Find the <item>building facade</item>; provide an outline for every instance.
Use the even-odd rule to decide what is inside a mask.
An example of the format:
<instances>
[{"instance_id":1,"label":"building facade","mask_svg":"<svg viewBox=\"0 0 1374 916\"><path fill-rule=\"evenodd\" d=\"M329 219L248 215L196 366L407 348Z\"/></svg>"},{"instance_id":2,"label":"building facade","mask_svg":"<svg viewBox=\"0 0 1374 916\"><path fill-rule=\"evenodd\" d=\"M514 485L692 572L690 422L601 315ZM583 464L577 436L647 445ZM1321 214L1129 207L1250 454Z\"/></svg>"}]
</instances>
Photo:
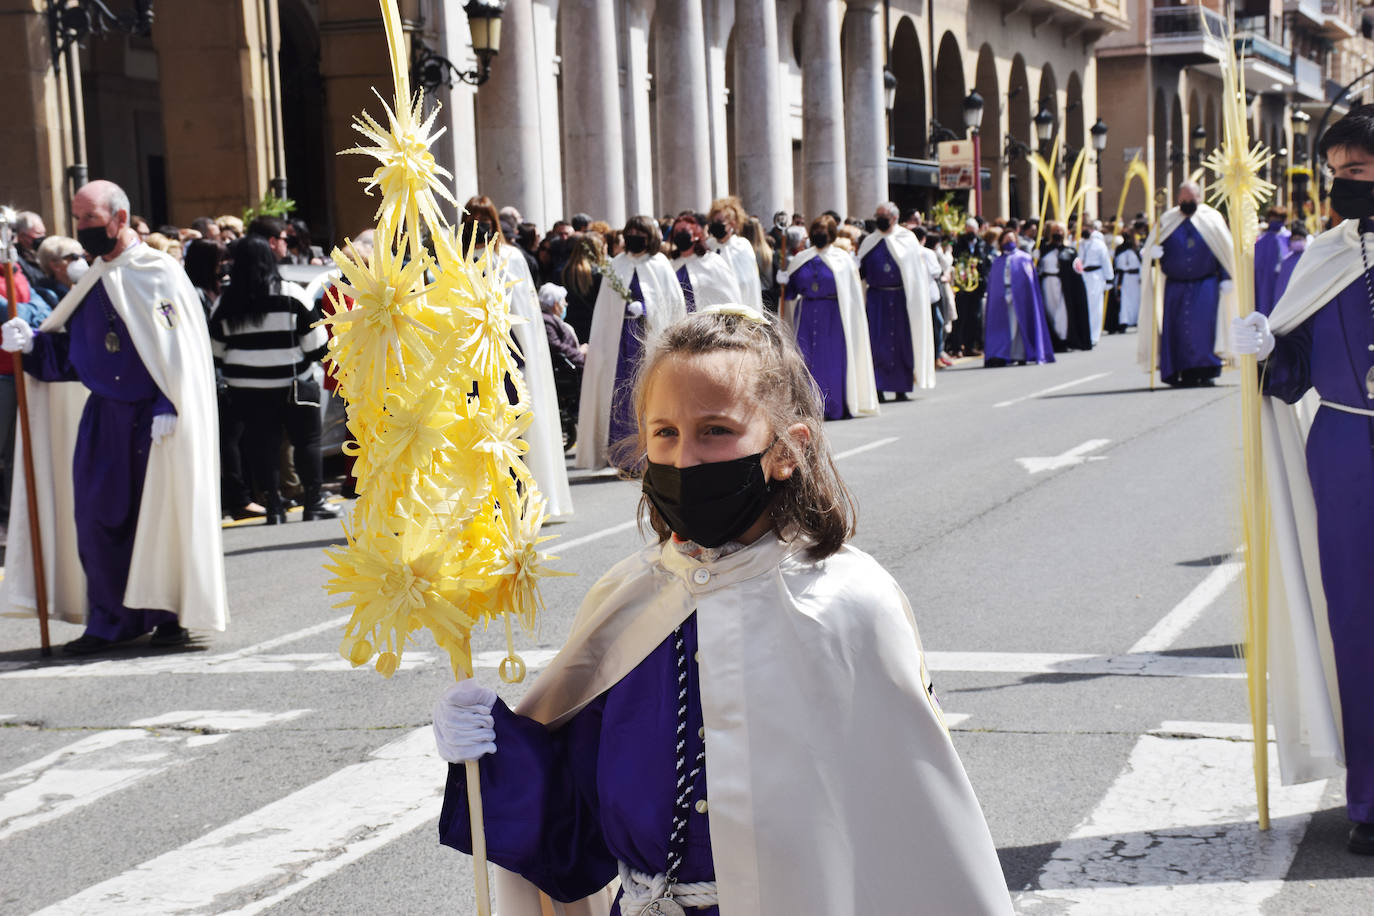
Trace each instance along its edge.
<instances>
[{"instance_id":1,"label":"building facade","mask_svg":"<svg viewBox=\"0 0 1374 916\"><path fill-rule=\"evenodd\" d=\"M669 214L735 192L765 221L777 210L866 216L889 196L910 207L936 200L934 142L965 137L964 100L976 89L984 104L979 126L985 215L1027 215L1036 211L1042 194L1025 154L1038 146L1032 120L1043 108L1070 158L1089 144L1089 129L1099 116L1098 41L1129 26L1123 0L510 0L489 80L477 88L455 79L434 89L446 131L434 152L454 176L455 197L483 192L542 227L579 210L618 224L633 213ZM321 239L337 241L369 224L375 204L359 192L371 160L335 154L353 144L352 117L361 110L381 113L372 87L389 96L389 68L376 0L179 0L157 6L149 35L90 37L73 53L54 60L44 0L0 0L0 17L21 27L6 77L19 97L0 150L0 198L45 213L52 231L63 231L73 163L127 186L137 210L155 223L185 224L197 216L239 212L272 188L284 188ZM476 68L466 17L456 2L400 0L413 52L437 55L462 72ZM1123 110L1111 127L1107 160L1133 117ZM74 60L81 79L66 78Z\"/></svg>"}]
</instances>

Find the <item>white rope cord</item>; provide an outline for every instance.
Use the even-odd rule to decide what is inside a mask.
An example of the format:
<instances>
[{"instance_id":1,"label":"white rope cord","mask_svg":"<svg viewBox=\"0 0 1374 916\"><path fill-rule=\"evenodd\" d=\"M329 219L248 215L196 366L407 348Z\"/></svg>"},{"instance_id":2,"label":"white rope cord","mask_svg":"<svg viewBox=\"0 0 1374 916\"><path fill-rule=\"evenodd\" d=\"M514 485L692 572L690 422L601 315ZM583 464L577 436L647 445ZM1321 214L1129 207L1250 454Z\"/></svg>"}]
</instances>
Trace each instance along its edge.
<instances>
[{"instance_id":1,"label":"white rope cord","mask_svg":"<svg viewBox=\"0 0 1374 916\"><path fill-rule=\"evenodd\" d=\"M619 862L619 870L623 895L620 903L622 916L639 916L650 903L669 895L667 874L648 875L631 868L623 862ZM677 882L673 885L671 899L683 907L709 907L718 905L717 885L715 881L693 883Z\"/></svg>"}]
</instances>

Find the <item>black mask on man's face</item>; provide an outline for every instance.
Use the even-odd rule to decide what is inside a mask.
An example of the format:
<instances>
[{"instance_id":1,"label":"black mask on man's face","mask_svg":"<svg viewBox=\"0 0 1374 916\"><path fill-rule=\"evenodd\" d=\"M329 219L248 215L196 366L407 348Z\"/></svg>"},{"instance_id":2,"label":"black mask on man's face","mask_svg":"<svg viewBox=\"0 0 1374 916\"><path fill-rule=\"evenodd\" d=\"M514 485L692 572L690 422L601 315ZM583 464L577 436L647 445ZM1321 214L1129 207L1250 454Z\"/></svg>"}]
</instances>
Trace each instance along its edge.
<instances>
[{"instance_id":1,"label":"black mask on man's face","mask_svg":"<svg viewBox=\"0 0 1374 916\"><path fill-rule=\"evenodd\" d=\"M108 222L107 224L77 229L77 240L88 253L95 257L102 257L113 251L117 244L117 236L111 237L108 233Z\"/></svg>"},{"instance_id":2,"label":"black mask on man's face","mask_svg":"<svg viewBox=\"0 0 1374 916\"><path fill-rule=\"evenodd\" d=\"M1186 216L1191 216L1197 211L1198 205L1196 201L1189 200L1180 202L1179 207L1180 211Z\"/></svg>"},{"instance_id":3,"label":"black mask on man's face","mask_svg":"<svg viewBox=\"0 0 1374 916\"><path fill-rule=\"evenodd\" d=\"M1334 178L1331 188L1331 206L1342 219L1364 219L1374 215L1374 182L1347 178Z\"/></svg>"},{"instance_id":4,"label":"black mask on man's face","mask_svg":"<svg viewBox=\"0 0 1374 916\"><path fill-rule=\"evenodd\" d=\"M890 216L884 214L876 217L874 222L878 231L883 232L887 232L892 226L892 220Z\"/></svg>"}]
</instances>

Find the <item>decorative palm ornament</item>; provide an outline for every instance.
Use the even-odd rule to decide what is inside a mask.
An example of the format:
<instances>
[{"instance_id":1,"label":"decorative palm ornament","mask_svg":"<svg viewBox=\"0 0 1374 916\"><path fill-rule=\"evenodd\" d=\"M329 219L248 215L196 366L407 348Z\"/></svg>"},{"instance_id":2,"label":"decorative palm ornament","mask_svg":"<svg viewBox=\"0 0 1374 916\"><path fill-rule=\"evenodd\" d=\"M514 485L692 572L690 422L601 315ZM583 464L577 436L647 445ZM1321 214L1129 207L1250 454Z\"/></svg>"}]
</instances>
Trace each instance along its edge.
<instances>
[{"instance_id":1,"label":"decorative palm ornament","mask_svg":"<svg viewBox=\"0 0 1374 916\"><path fill-rule=\"evenodd\" d=\"M329 590L352 612L339 650L355 667L370 662L387 678L398 669L411 634L426 628L447 653L456 678L472 676L471 631L501 618L508 646L500 676L509 683L522 680L526 667L514 652L512 620L532 632L542 605L538 580L551 573L539 548L546 505L524 460L524 435L532 420L530 395L516 363L510 313L505 292L509 281L489 247L479 260L443 215L439 201L457 204L444 182L451 178L430 153L437 107L422 119L422 96L411 97L407 56L396 0L379 0L386 29L394 80L394 105L386 105L386 126L364 113L352 125L370 144L343 151L373 157L378 166L363 182L367 193L380 192L374 254L362 258L350 242L331 255L343 274L332 300L329 370L345 399L360 496L345 527L347 545L328 550ZM489 911L476 763L467 764L480 913Z\"/></svg>"}]
</instances>

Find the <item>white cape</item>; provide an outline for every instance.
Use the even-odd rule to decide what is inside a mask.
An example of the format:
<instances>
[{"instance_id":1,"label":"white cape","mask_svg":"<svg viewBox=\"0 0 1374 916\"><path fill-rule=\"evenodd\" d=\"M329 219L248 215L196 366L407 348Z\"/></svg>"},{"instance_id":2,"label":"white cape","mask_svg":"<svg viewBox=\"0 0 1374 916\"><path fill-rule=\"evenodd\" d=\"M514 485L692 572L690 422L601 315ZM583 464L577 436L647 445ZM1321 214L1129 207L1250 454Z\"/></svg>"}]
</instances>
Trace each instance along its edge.
<instances>
[{"instance_id":1,"label":"white cape","mask_svg":"<svg viewBox=\"0 0 1374 916\"><path fill-rule=\"evenodd\" d=\"M760 305L758 300L748 301L742 296L737 278L729 263L717 253L708 251L704 256L691 255L673 260L670 265L675 273L686 267L689 283L691 287L691 299L686 299L688 291L684 290L685 307L688 312L694 312L711 306L730 305L741 305L758 312Z\"/></svg>"},{"instance_id":2,"label":"white cape","mask_svg":"<svg viewBox=\"0 0 1374 916\"><path fill-rule=\"evenodd\" d=\"M566 645L521 701L517 712L558 727L625 676L695 610L697 616L701 701L706 732L709 827L721 912L729 914L1011 914L1010 896L981 810L930 693L920 640L907 600L891 576L866 554L849 547L819 563L806 558L804 543L787 544L772 536L713 563L699 563L669 545L654 545L618 564L591 589L580 610ZM517 876L498 869L495 889L500 916L540 916L540 892ZM552 909L557 914L606 914L610 898L605 894Z\"/></svg>"},{"instance_id":3,"label":"white cape","mask_svg":"<svg viewBox=\"0 0 1374 916\"><path fill-rule=\"evenodd\" d=\"M603 278L594 308L581 390L575 467L582 469L600 470L609 464L609 431L619 344L627 304L613 288L609 278ZM682 289L667 258L661 254L633 256L622 252L611 261L613 270L628 289L637 268L645 304L646 350L656 335L686 314Z\"/></svg>"},{"instance_id":4,"label":"white cape","mask_svg":"<svg viewBox=\"0 0 1374 916\"><path fill-rule=\"evenodd\" d=\"M916 387L920 389L935 388L936 376L932 312L927 301L931 278L921 251L920 242L910 230L897 226L888 233L873 232L865 237L856 258L860 263L879 243L885 241L890 255L897 262L901 276L913 346Z\"/></svg>"},{"instance_id":5,"label":"white cape","mask_svg":"<svg viewBox=\"0 0 1374 916\"><path fill-rule=\"evenodd\" d=\"M217 406L210 341L199 297L177 261L147 245L137 244L112 261L98 260L40 327L46 333L59 332L96 282L101 281L152 379L177 410L176 432L150 450L124 601L127 607L171 611L189 628L224 630L228 619L220 519L220 487ZM50 607L67 620L85 620L85 578L70 575L82 567L77 553L71 480L75 428L87 390L76 382L50 384L28 378L35 470L40 491L39 508ZM7 570L0 591L0 609L32 613L36 610L24 475L15 473L12 494Z\"/></svg>"},{"instance_id":6,"label":"white cape","mask_svg":"<svg viewBox=\"0 0 1374 916\"><path fill-rule=\"evenodd\" d=\"M1160 246L1186 219L1177 206L1165 212L1147 238L1141 249L1141 309L1138 326L1138 363L1145 372L1152 373L1157 369L1158 336L1162 320L1163 284L1156 284L1154 270L1158 265L1152 254L1154 248ZM1217 210L1200 202L1197 209L1191 218L1207 246L1231 279L1237 276L1231 235L1225 220ZM1224 360L1229 358L1229 336L1231 320L1238 315L1238 304L1235 289L1222 290L1219 298L1214 353Z\"/></svg>"},{"instance_id":7,"label":"white cape","mask_svg":"<svg viewBox=\"0 0 1374 916\"><path fill-rule=\"evenodd\" d=\"M829 244L825 249L808 248L794 256L789 264L788 273L793 274L812 258L819 256L834 275L839 309L846 346L845 402L851 417L875 415L879 412L875 377L862 284L854 256ZM787 313L795 328L796 309L803 307L798 299Z\"/></svg>"},{"instance_id":8,"label":"white cape","mask_svg":"<svg viewBox=\"0 0 1374 916\"><path fill-rule=\"evenodd\" d=\"M1094 231L1088 239L1080 241L1079 254L1085 269L1083 278L1086 290L1091 341L1095 347L1099 341L1103 328L1105 309L1105 295L1114 277L1112 257L1101 231ZM1086 269L1096 266L1097 270Z\"/></svg>"},{"instance_id":9,"label":"white cape","mask_svg":"<svg viewBox=\"0 0 1374 916\"><path fill-rule=\"evenodd\" d=\"M741 298L738 304L748 306L758 311L762 311L762 294L761 281L755 251L748 241L739 235L733 235L728 242L712 249L724 258L735 274Z\"/></svg>"},{"instance_id":10,"label":"white cape","mask_svg":"<svg viewBox=\"0 0 1374 916\"><path fill-rule=\"evenodd\" d=\"M1058 276L1059 266L1059 249L1051 249L1041 257L1037 266L1040 278L1044 308L1052 330L1056 337L1061 341L1066 339L1068 330L1068 319L1067 308L1063 295L1062 283ZM1047 269L1046 265L1052 265L1053 269Z\"/></svg>"},{"instance_id":11,"label":"white cape","mask_svg":"<svg viewBox=\"0 0 1374 916\"><path fill-rule=\"evenodd\" d=\"M1119 292L1120 298L1119 325L1137 325L1139 318L1141 295L1141 270L1142 262L1139 252L1131 249L1120 250L1113 258L1114 272L1119 276ZM1131 273L1124 271L1136 271Z\"/></svg>"},{"instance_id":12,"label":"white cape","mask_svg":"<svg viewBox=\"0 0 1374 916\"><path fill-rule=\"evenodd\" d=\"M564 454L561 422L546 332L534 285L525 259L509 245L500 245L493 253L507 279L515 282L508 290L510 314L526 320L513 326L513 334L524 361L523 376L529 389L533 421L525 436L528 447L524 459L546 501L548 517L552 519L567 519L574 513Z\"/></svg>"}]
</instances>

